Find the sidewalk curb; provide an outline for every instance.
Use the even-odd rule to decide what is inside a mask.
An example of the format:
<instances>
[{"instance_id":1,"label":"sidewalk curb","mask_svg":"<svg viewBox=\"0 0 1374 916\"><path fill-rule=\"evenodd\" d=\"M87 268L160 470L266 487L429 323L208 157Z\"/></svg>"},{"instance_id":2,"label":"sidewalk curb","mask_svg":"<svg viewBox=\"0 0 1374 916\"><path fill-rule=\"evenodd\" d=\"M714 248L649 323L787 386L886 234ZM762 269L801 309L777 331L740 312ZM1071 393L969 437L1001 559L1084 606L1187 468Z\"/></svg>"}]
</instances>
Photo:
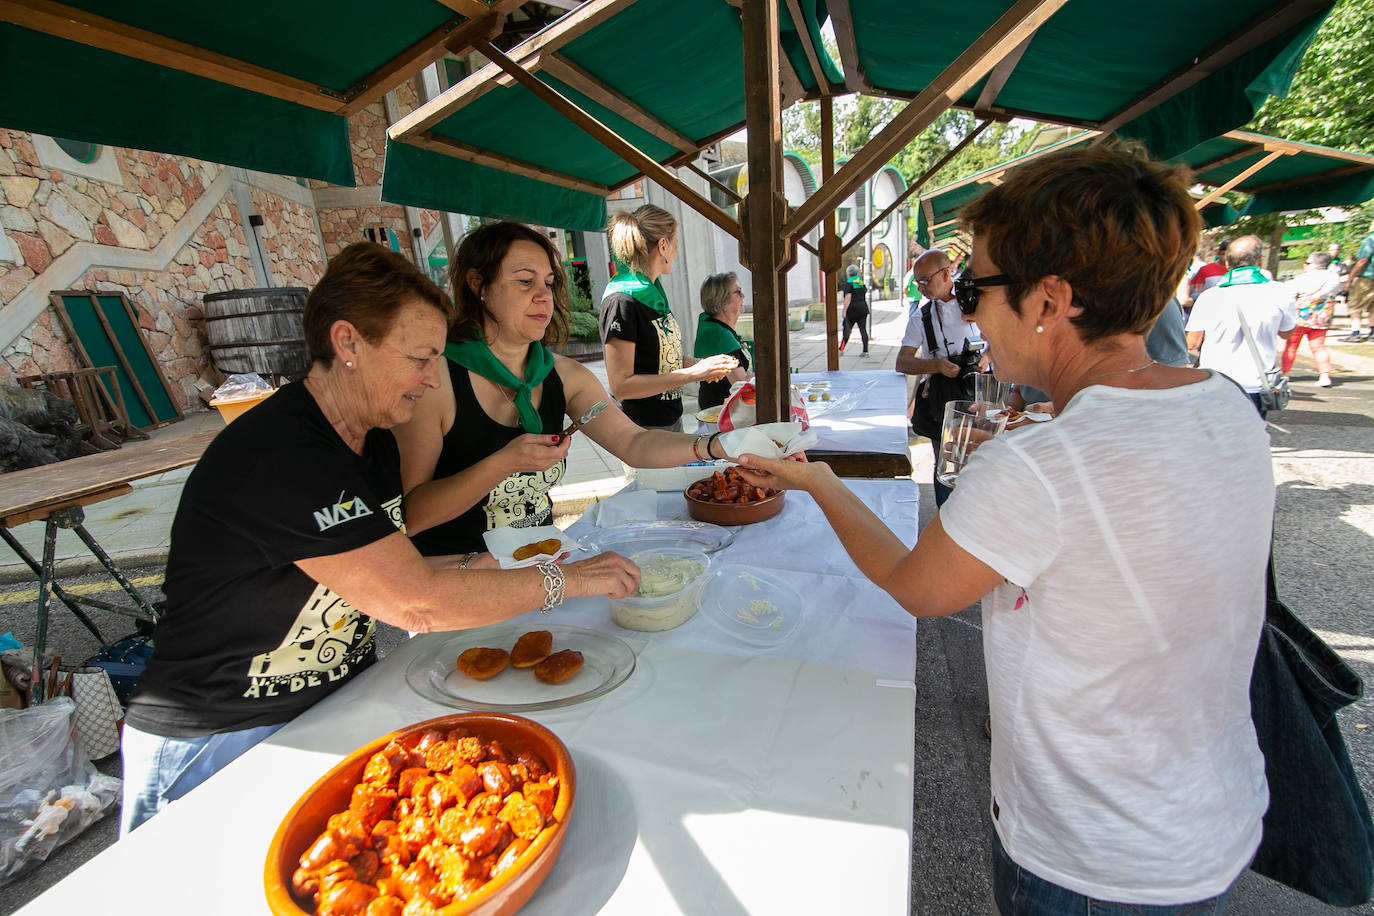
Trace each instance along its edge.
<instances>
[{"instance_id":1,"label":"sidewalk curb","mask_svg":"<svg viewBox=\"0 0 1374 916\"><path fill-rule=\"evenodd\" d=\"M111 552L109 557L122 572L152 566L165 566L169 550L163 547ZM55 571L59 579L96 572L104 572L104 568L94 556L87 555L58 559L55 564ZM0 566L0 584L26 583L36 586L38 578L21 560Z\"/></svg>"}]
</instances>

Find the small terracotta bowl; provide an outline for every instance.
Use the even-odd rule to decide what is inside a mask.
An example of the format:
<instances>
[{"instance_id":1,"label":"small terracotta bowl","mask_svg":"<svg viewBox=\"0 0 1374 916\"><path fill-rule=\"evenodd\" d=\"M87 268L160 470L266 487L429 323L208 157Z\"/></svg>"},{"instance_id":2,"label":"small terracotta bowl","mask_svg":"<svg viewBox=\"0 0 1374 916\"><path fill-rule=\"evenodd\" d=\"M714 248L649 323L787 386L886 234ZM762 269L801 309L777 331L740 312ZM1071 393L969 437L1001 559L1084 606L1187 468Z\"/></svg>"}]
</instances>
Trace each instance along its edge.
<instances>
[{"instance_id":1,"label":"small terracotta bowl","mask_svg":"<svg viewBox=\"0 0 1374 916\"><path fill-rule=\"evenodd\" d=\"M722 526L744 525L763 521L774 517L783 510L785 491L779 491L765 499L749 503L715 503L701 500L689 495L690 486L683 491L691 517L696 520Z\"/></svg>"},{"instance_id":2,"label":"small terracotta bowl","mask_svg":"<svg viewBox=\"0 0 1374 916\"><path fill-rule=\"evenodd\" d=\"M529 752L539 755L560 779L560 790L550 824L520 856L515 867L485 884L477 894L439 910L441 916L508 916L522 907L540 886L559 855L575 799L576 779L572 759L563 743L548 729L524 717L491 713L463 713L434 718L385 735L354 751L315 783L287 813L270 844L265 866L265 890L271 912L277 916L311 916L312 910L303 909L291 893L291 878L301 856L325 828L329 816L348 807L353 788L360 780L370 757L391 741L432 728L444 731L463 726L481 738L500 740L512 753Z\"/></svg>"}]
</instances>

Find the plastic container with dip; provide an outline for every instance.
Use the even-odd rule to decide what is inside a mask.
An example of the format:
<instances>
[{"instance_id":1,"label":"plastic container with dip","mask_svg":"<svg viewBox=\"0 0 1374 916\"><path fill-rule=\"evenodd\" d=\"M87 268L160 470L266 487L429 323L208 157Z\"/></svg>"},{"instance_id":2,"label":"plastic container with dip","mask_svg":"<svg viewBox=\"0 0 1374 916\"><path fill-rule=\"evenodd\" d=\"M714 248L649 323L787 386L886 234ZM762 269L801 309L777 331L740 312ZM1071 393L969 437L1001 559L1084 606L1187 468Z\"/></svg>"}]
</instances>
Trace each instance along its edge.
<instances>
[{"instance_id":1,"label":"plastic container with dip","mask_svg":"<svg viewBox=\"0 0 1374 916\"><path fill-rule=\"evenodd\" d=\"M610 600L613 621L619 626L636 631L660 631L675 628L690 619L697 612L697 593L709 570L710 560L706 553L697 549L665 547L637 552L629 557L641 570L640 589L633 596Z\"/></svg>"}]
</instances>

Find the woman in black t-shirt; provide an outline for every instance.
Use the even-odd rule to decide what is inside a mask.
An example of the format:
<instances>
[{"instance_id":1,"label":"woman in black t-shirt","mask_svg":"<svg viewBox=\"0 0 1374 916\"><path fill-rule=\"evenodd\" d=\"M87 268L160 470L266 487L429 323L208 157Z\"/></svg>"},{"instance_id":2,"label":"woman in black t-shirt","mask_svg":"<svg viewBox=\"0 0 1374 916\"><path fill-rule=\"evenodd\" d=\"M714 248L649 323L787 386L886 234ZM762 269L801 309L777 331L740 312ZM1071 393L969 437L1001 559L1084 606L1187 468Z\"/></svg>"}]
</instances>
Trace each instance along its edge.
<instances>
[{"instance_id":1,"label":"woman in black t-shirt","mask_svg":"<svg viewBox=\"0 0 1374 916\"><path fill-rule=\"evenodd\" d=\"M584 365L548 350L564 340L571 317L560 257L544 235L518 223L505 222L485 225L466 236L457 254L454 276L457 316L448 335L446 370L440 373L438 392L420 402L412 419L395 430L400 445L408 529L417 547L426 555L483 550L483 533L501 526L526 527L552 523L549 490L560 480L571 440L560 431L595 405L609 399L604 387ZM615 456L636 467L671 467L722 455L707 437L644 429L611 404L583 429L590 438Z\"/></svg>"},{"instance_id":2,"label":"woman in black t-shirt","mask_svg":"<svg viewBox=\"0 0 1374 916\"><path fill-rule=\"evenodd\" d=\"M156 627L154 652L130 701L122 737L124 790L121 830L125 833L365 669L374 659L374 618L414 631L454 630L494 623L577 596L626 596L638 588L638 570L626 559L609 553L576 563L503 571L491 559L426 561L407 538L399 455L391 427L405 421L439 384L438 364L451 309L448 297L404 257L377 244L350 245L334 259L306 301L302 327L313 364L305 380L285 386L216 436L187 480L174 518L165 586L166 610Z\"/></svg>"},{"instance_id":3,"label":"woman in black t-shirt","mask_svg":"<svg viewBox=\"0 0 1374 916\"><path fill-rule=\"evenodd\" d=\"M621 269L608 285L602 299L600 325L610 392L619 400L626 415L643 427L681 429L682 400L679 388L688 384L721 378L738 365L734 358L718 354L683 368L681 334L670 309L659 278L669 273L678 251L677 221L663 209L647 204L631 212L615 213L608 228L611 251Z\"/></svg>"},{"instance_id":4,"label":"woman in black t-shirt","mask_svg":"<svg viewBox=\"0 0 1374 916\"><path fill-rule=\"evenodd\" d=\"M698 404L702 409L723 404L728 397L732 383L748 379L750 363L746 345L735 331L736 324L743 310L744 295L736 274L731 272L713 275L703 282L700 292L703 313L698 322L693 355L699 359L722 354L735 358L739 365L721 379L700 382L698 389Z\"/></svg>"}]
</instances>

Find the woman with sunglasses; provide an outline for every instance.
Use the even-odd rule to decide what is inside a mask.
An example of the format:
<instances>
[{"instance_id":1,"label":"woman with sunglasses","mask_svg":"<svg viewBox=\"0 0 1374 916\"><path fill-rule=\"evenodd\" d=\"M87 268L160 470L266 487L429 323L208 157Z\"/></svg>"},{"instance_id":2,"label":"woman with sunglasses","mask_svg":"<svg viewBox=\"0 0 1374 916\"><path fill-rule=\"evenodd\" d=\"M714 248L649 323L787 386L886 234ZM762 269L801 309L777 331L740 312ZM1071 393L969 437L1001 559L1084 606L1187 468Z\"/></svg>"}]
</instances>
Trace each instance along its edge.
<instances>
[{"instance_id":1,"label":"woman with sunglasses","mask_svg":"<svg viewBox=\"0 0 1374 916\"><path fill-rule=\"evenodd\" d=\"M1060 408L1056 420L1007 432L977 449L952 495L910 550L822 464L791 464L745 456L746 478L755 484L806 490L818 501L856 565L916 617L950 615L981 600L992 731L990 814L994 900L1000 915L1081 912L1216 913L1258 846L1268 796L1263 759L1251 724L1248 687L1265 606L1264 574L1273 510L1273 478L1265 431L1241 389L1217 373L1158 364L1147 355L1145 337L1186 265L1200 229L1185 170L1154 163L1126 147L1108 145L1059 153L1022 167L963 211L974 242L971 267L955 286L960 308L989 341L999 378L1044 389ZM1163 475L1160 469L1180 466L1190 473Z\"/></svg>"}]
</instances>

